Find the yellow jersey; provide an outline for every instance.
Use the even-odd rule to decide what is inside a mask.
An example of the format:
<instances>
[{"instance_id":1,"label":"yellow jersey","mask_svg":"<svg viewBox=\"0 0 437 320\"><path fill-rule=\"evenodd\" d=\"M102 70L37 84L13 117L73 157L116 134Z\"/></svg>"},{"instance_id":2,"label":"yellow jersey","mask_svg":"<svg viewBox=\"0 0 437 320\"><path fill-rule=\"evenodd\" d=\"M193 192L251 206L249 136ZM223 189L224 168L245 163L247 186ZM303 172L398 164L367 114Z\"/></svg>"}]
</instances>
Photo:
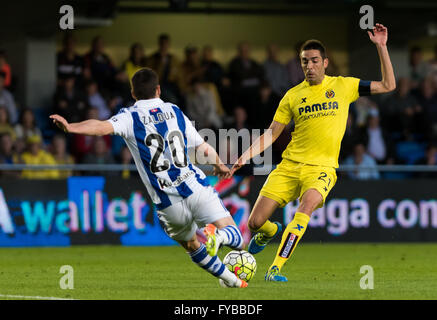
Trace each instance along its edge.
<instances>
[{"instance_id":1,"label":"yellow jersey","mask_svg":"<svg viewBox=\"0 0 437 320\"><path fill-rule=\"evenodd\" d=\"M273 120L286 125L293 119L295 123L295 129L292 133L292 139L283 153L282 158L306 164L324 166L337 168L341 142L345 131L350 103L354 102L359 96L360 79L351 77L334 77L326 75L320 84L311 86L306 80L289 90L284 96L280 102Z\"/></svg>"},{"instance_id":2,"label":"yellow jersey","mask_svg":"<svg viewBox=\"0 0 437 320\"><path fill-rule=\"evenodd\" d=\"M24 163L28 165L56 165L56 162L52 155L42 150L40 150L37 155L33 155L32 153L28 152L24 152L21 157ZM53 170L46 169L48 170L22 170L22 178L33 179L54 179L59 178L59 170Z\"/></svg>"}]
</instances>

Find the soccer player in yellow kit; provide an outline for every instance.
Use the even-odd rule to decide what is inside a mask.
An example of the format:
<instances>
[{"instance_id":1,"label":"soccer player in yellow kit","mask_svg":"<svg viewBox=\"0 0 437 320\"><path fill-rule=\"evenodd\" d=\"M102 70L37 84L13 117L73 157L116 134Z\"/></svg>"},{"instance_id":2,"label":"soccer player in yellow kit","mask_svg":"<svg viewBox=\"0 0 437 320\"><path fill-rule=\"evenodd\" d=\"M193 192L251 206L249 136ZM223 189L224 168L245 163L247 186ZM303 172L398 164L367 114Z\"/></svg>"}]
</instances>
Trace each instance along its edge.
<instances>
[{"instance_id":1,"label":"soccer player in yellow kit","mask_svg":"<svg viewBox=\"0 0 437 320\"><path fill-rule=\"evenodd\" d=\"M380 24L376 24L372 32L368 31L369 38L376 46L380 61L382 76L382 81L365 81L351 77L332 77L324 74L328 64L325 48L319 40L309 40L303 44L300 53L301 65L305 74L305 80L289 90L281 100L268 131L257 139L242 155L234 165L231 171L231 175L253 157L261 153L277 139L287 124L293 119L296 124L291 141L282 155L283 159L276 169L271 172L261 190L248 221L248 225L251 231L256 233L249 243L248 251L255 254L261 251L269 241L282 231L282 225L268 220L278 207L283 207L292 200L299 199L299 205L293 219L285 228L275 259L265 275L266 281L288 281L280 272L282 267L291 255L305 231L313 211L323 206L325 199L337 180L336 171L341 143L346 127L349 105L360 96L374 94L386 93L394 90L396 85L394 74L387 48L387 28Z\"/></svg>"}]
</instances>

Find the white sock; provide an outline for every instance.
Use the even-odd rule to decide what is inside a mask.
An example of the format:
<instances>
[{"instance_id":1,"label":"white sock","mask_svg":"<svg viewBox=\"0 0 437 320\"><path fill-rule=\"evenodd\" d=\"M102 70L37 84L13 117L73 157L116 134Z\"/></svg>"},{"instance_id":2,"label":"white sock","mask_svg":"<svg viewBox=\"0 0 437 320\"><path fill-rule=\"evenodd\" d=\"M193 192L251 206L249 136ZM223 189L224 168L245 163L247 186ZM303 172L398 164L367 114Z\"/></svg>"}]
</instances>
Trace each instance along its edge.
<instances>
[{"instance_id":1,"label":"white sock","mask_svg":"<svg viewBox=\"0 0 437 320\"><path fill-rule=\"evenodd\" d=\"M244 245L244 241L242 235L240 231L236 226L230 225L221 229L217 229L217 232L221 239L223 244L235 249L242 249Z\"/></svg>"}]
</instances>

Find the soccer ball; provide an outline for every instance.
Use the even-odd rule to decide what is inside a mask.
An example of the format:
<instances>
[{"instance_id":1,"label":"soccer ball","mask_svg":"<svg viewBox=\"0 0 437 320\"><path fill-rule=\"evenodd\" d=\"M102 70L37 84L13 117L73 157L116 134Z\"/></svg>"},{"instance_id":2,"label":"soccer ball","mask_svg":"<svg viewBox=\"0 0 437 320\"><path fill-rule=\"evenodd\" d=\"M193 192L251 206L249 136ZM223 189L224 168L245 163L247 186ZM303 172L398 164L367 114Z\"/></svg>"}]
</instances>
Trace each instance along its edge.
<instances>
[{"instance_id":1,"label":"soccer ball","mask_svg":"<svg viewBox=\"0 0 437 320\"><path fill-rule=\"evenodd\" d=\"M254 277L257 267L256 261L252 254L244 250L237 251L237 250L230 251L224 258L223 262L228 269L235 274L242 280L249 281Z\"/></svg>"}]
</instances>

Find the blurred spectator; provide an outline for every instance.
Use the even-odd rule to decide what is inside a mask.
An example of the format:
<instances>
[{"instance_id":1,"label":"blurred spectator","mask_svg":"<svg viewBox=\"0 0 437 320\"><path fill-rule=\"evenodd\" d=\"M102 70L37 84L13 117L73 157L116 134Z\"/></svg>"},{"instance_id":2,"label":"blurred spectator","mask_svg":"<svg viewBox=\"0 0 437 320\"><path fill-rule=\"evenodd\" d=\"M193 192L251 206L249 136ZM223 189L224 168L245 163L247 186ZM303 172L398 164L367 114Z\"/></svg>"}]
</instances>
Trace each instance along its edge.
<instances>
[{"instance_id":1,"label":"blurred spectator","mask_svg":"<svg viewBox=\"0 0 437 320\"><path fill-rule=\"evenodd\" d=\"M19 122L15 125L14 129L16 134L17 139L22 139L26 141L28 137L38 135L36 136L40 136L42 139L42 134L41 130L37 127L34 114L32 110L28 108L25 108L21 113Z\"/></svg>"},{"instance_id":2,"label":"blurred spectator","mask_svg":"<svg viewBox=\"0 0 437 320\"><path fill-rule=\"evenodd\" d=\"M85 155L82 162L84 164L114 164L115 161L110 152L108 148L104 138L100 136L96 136L93 142L92 148L91 152ZM90 171L86 173L89 175L105 175L110 174L110 172L104 171Z\"/></svg>"},{"instance_id":3,"label":"blurred spectator","mask_svg":"<svg viewBox=\"0 0 437 320\"><path fill-rule=\"evenodd\" d=\"M250 128L261 129L260 134L263 134L265 129L269 128L281 98L274 93L269 83L265 81L261 86L259 91L257 103L253 106L253 110L249 114L248 120ZM293 119L284 129L280 135L275 141L272 146L273 158L272 159L273 163L278 163L282 160L281 155L290 141L291 139L291 128L294 124ZM271 152L269 150L264 152Z\"/></svg>"},{"instance_id":4,"label":"blurred spectator","mask_svg":"<svg viewBox=\"0 0 437 320\"><path fill-rule=\"evenodd\" d=\"M72 140L72 153L75 158L76 162L80 162L85 155L91 151L96 137L92 136L82 135L73 135ZM98 110L95 108L89 108L86 115L85 120L92 119L98 119ZM111 135L107 135L103 137L109 150L111 146Z\"/></svg>"},{"instance_id":5,"label":"blurred spectator","mask_svg":"<svg viewBox=\"0 0 437 320\"><path fill-rule=\"evenodd\" d=\"M238 100L236 96L233 88L231 85L231 81L229 77L225 76L224 76L222 80L222 85L220 89L220 99L224 110L227 115L232 117L234 109L238 104Z\"/></svg>"},{"instance_id":6,"label":"blurred spectator","mask_svg":"<svg viewBox=\"0 0 437 320\"><path fill-rule=\"evenodd\" d=\"M347 176L351 179L356 180L360 180L379 179L379 173L377 170L376 165L377 165L374 159L366 153L365 145L363 143L359 143L354 146L353 155L346 158L343 164L348 165L354 165L358 166L358 169L351 171L347 171Z\"/></svg>"},{"instance_id":7,"label":"blurred spectator","mask_svg":"<svg viewBox=\"0 0 437 320\"><path fill-rule=\"evenodd\" d=\"M433 84L434 90L436 90L437 92L437 45L435 45L434 50L434 57L429 61L430 71L430 76L431 76L433 80Z\"/></svg>"},{"instance_id":8,"label":"blurred spectator","mask_svg":"<svg viewBox=\"0 0 437 320\"><path fill-rule=\"evenodd\" d=\"M430 67L427 62L423 61L423 57L422 50L419 46L414 46L410 49L409 56L409 63L410 71L411 87L416 88L419 84L427 75L430 71Z\"/></svg>"},{"instance_id":9,"label":"blurred spectator","mask_svg":"<svg viewBox=\"0 0 437 320\"><path fill-rule=\"evenodd\" d=\"M42 149L42 141L40 136L31 136L27 138L27 150L21 156L21 160L23 164L30 165L56 165L56 162L52 155ZM59 171L51 169L47 169L43 170L22 170L22 178L33 179L48 179L59 178Z\"/></svg>"},{"instance_id":10,"label":"blurred spectator","mask_svg":"<svg viewBox=\"0 0 437 320\"><path fill-rule=\"evenodd\" d=\"M4 134L0 134L0 164L13 164L17 162L17 156L14 150L14 143L10 134L8 133L2 133ZM17 177L21 174L19 173L21 172L13 171L0 170L0 176L3 177Z\"/></svg>"},{"instance_id":11,"label":"blurred spectator","mask_svg":"<svg viewBox=\"0 0 437 320\"><path fill-rule=\"evenodd\" d=\"M223 140L219 140L220 152L222 152L221 156L227 164L234 164L238 159L241 155L248 147L247 145L243 145L244 142L252 143L251 128L248 122L248 115L246 109L240 106L235 106L233 114L233 122L228 129L231 129L231 130L227 133L231 135L227 137L218 136ZM238 174L244 175L251 174L253 169L253 160L251 160L249 165L244 166L244 170ZM232 128L235 129L238 136L237 140L235 136L232 138ZM225 150L223 150L223 146L225 146Z\"/></svg>"},{"instance_id":12,"label":"blurred spectator","mask_svg":"<svg viewBox=\"0 0 437 320\"><path fill-rule=\"evenodd\" d=\"M354 147L358 142L363 140L361 136L362 132L356 124L355 118L351 112L349 112L346 124L345 132L342 140L339 158L339 162L343 162L345 159L353 154Z\"/></svg>"},{"instance_id":13,"label":"blurred spectator","mask_svg":"<svg viewBox=\"0 0 437 320\"><path fill-rule=\"evenodd\" d=\"M289 88L289 83L288 79L287 70L285 66L279 62L278 54L279 50L277 44L271 44L267 46L267 58L263 65L266 79L270 84L272 90L277 96L282 97L286 92Z\"/></svg>"},{"instance_id":14,"label":"blurred spectator","mask_svg":"<svg viewBox=\"0 0 437 320\"><path fill-rule=\"evenodd\" d=\"M421 109L417 102L416 98L410 93L410 82L408 78L403 77L398 80L396 91L389 96L380 110L381 112L381 125L388 130L391 134L396 133L403 134L403 139L413 139L412 135L415 131L415 113L421 111Z\"/></svg>"},{"instance_id":15,"label":"blurred spectator","mask_svg":"<svg viewBox=\"0 0 437 320\"><path fill-rule=\"evenodd\" d=\"M5 106L9 115L9 120L11 124L15 124L18 119L18 113L16 105L13 96L5 87L6 74L4 72L0 72L0 106Z\"/></svg>"},{"instance_id":16,"label":"blurred spectator","mask_svg":"<svg viewBox=\"0 0 437 320\"><path fill-rule=\"evenodd\" d=\"M428 144L427 149L426 147L425 157L421 159L416 162L417 165L422 165L437 166L437 146L434 144ZM421 172L417 172L416 177L421 178L437 178L437 172L435 171L430 172L425 171Z\"/></svg>"},{"instance_id":17,"label":"blurred spectator","mask_svg":"<svg viewBox=\"0 0 437 320\"><path fill-rule=\"evenodd\" d=\"M85 66L88 70L92 77L97 83L101 91L109 90L113 84L113 78L115 74L115 69L113 64L111 60L108 55L104 51L104 42L102 36L98 36L93 39L91 46L91 50L84 56Z\"/></svg>"},{"instance_id":18,"label":"blurred spectator","mask_svg":"<svg viewBox=\"0 0 437 320\"><path fill-rule=\"evenodd\" d=\"M135 42L137 43L132 44L131 48L130 49L130 54L128 60L123 64L123 68L122 68L126 73L129 81L137 71L147 66L147 62L143 46L141 43Z\"/></svg>"},{"instance_id":19,"label":"blurred spectator","mask_svg":"<svg viewBox=\"0 0 437 320\"><path fill-rule=\"evenodd\" d=\"M222 87L223 83L222 83L224 75L224 71L221 65L214 59L213 48L210 46L204 46L202 54L202 59L201 64L203 68L203 81L207 82L214 83L221 94Z\"/></svg>"},{"instance_id":20,"label":"blurred spectator","mask_svg":"<svg viewBox=\"0 0 437 320\"><path fill-rule=\"evenodd\" d=\"M200 58L198 54L198 49L193 46L187 46L185 49L185 59L181 65L181 74L183 75L180 79L180 89L182 93L186 94L189 90L190 84L194 78L201 78L203 75L205 69L201 65Z\"/></svg>"},{"instance_id":21,"label":"blurred spectator","mask_svg":"<svg viewBox=\"0 0 437 320\"><path fill-rule=\"evenodd\" d=\"M74 159L67 151L67 143L65 135L61 134L56 134L53 138L51 144L51 153L57 165L71 165L75 163ZM72 175L72 170L59 170L59 178L65 179Z\"/></svg>"},{"instance_id":22,"label":"blurred spectator","mask_svg":"<svg viewBox=\"0 0 437 320\"><path fill-rule=\"evenodd\" d=\"M340 75L340 71L338 66L334 58L328 49L327 50L326 55L329 59L328 67L326 69L326 75L332 76L336 76Z\"/></svg>"},{"instance_id":23,"label":"blurred spectator","mask_svg":"<svg viewBox=\"0 0 437 320\"><path fill-rule=\"evenodd\" d=\"M0 105L0 134L2 134L6 133L10 135L13 141L17 140L16 139L16 136L15 131L11 124L9 120L9 115L7 110L6 107Z\"/></svg>"},{"instance_id":24,"label":"blurred spectator","mask_svg":"<svg viewBox=\"0 0 437 320\"><path fill-rule=\"evenodd\" d=\"M222 120L218 112L217 106L214 97L209 90L205 88L198 78L194 78L192 81L191 88L190 92L186 95L186 111L188 116L191 120L195 122L195 125L198 130L204 128L218 129L222 127Z\"/></svg>"},{"instance_id":25,"label":"blurred spectator","mask_svg":"<svg viewBox=\"0 0 437 320\"><path fill-rule=\"evenodd\" d=\"M231 60L229 67L229 75L233 91L237 98L238 103L247 110L256 102L256 97L260 86L264 78L264 70L256 61L251 58L250 45L246 42L241 42L238 46L238 53L236 57Z\"/></svg>"},{"instance_id":26,"label":"blurred spectator","mask_svg":"<svg viewBox=\"0 0 437 320\"><path fill-rule=\"evenodd\" d=\"M78 88L75 84L75 78L70 76L70 77L65 78L63 82L59 85L54 97L54 112L62 116L70 122L79 122L83 120L86 112L87 106L86 97L85 93Z\"/></svg>"},{"instance_id":27,"label":"blurred spectator","mask_svg":"<svg viewBox=\"0 0 437 320\"><path fill-rule=\"evenodd\" d=\"M426 140L430 140L432 135L433 136L437 137L437 96L436 92L434 88L433 80L431 76L427 76L421 83L418 89L413 92L420 106L422 106L424 110L424 118L422 122L424 126L422 130L426 138Z\"/></svg>"},{"instance_id":28,"label":"blurred spectator","mask_svg":"<svg viewBox=\"0 0 437 320\"><path fill-rule=\"evenodd\" d=\"M127 107L133 105L135 101L132 96L131 91L131 84L127 74L124 70L117 70L114 81L114 87L110 94L111 98L108 104L109 108L113 115L117 113L121 107Z\"/></svg>"},{"instance_id":29,"label":"blurred spectator","mask_svg":"<svg viewBox=\"0 0 437 320\"><path fill-rule=\"evenodd\" d=\"M170 48L170 37L166 34L160 34L158 41L158 51L148 58L148 66L156 72L158 73L161 87L161 97L164 101L168 101L180 105L182 101L179 88L180 64L176 57L169 52Z\"/></svg>"},{"instance_id":30,"label":"blurred spectator","mask_svg":"<svg viewBox=\"0 0 437 320\"><path fill-rule=\"evenodd\" d=\"M3 133L1 134L0 135L0 164L12 164L14 163L14 159L13 144L14 146L13 140L10 134L8 133Z\"/></svg>"},{"instance_id":31,"label":"blurred spectator","mask_svg":"<svg viewBox=\"0 0 437 320\"><path fill-rule=\"evenodd\" d=\"M253 107L252 111L249 115L249 122L251 127L259 129L267 129L271 123L279 103L280 97L275 93L271 87L268 82L263 82L259 90L257 102Z\"/></svg>"},{"instance_id":32,"label":"blurred spectator","mask_svg":"<svg viewBox=\"0 0 437 320\"><path fill-rule=\"evenodd\" d=\"M238 131L245 128L247 129L251 129L251 128L247 120L248 120L248 115L246 109L240 106L238 106L234 108L233 116L234 120L230 127L234 128Z\"/></svg>"},{"instance_id":33,"label":"blurred spectator","mask_svg":"<svg viewBox=\"0 0 437 320\"><path fill-rule=\"evenodd\" d=\"M64 80L68 78L74 78L77 85L80 86L82 85L84 68L84 61L82 57L76 53L76 40L71 33L67 33L63 40L63 47L61 51L57 55L57 72L58 80Z\"/></svg>"},{"instance_id":34,"label":"blurred spectator","mask_svg":"<svg viewBox=\"0 0 437 320\"><path fill-rule=\"evenodd\" d=\"M88 100L87 101L89 105L90 106L98 110L98 119L101 120L105 120L109 118L112 114L105 99L99 91L99 89L98 85L96 81L91 81L87 83L86 87L86 91Z\"/></svg>"},{"instance_id":35,"label":"blurred spectator","mask_svg":"<svg viewBox=\"0 0 437 320\"><path fill-rule=\"evenodd\" d=\"M286 65L289 81L289 88L293 87L302 82L305 78L301 65L300 56L300 49L304 42L300 41L296 43L295 48L295 57L289 60Z\"/></svg>"},{"instance_id":36,"label":"blurred spectator","mask_svg":"<svg viewBox=\"0 0 437 320\"><path fill-rule=\"evenodd\" d=\"M210 46L205 46L203 49L201 66L202 66L203 71L201 80L205 83L210 83L209 88L215 96L216 102L221 110L221 115L230 114L233 112L232 110L234 106L234 99L232 90L230 86L230 82L229 78L225 77L225 73L221 65L214 59L213 48Z\"/></svg>"},{"instance_id":37,"label":"blurred spectator","mask_svg":"<svg viewBox=\"0 0 437 320\"><path fill-rule=\"evenodd\" d=\"M357 99L354 104L354 109L350 111L355 112L355 125L358 127L362 127L366 125L367 120L369 113L373 111L371 110L376 110L378 109L378 105L368 97L366 96L362 96Z\"/></svg>"},{"instance_id":38,"label":"blurred spectator","mask_svg":"<svg viewBox=\"0 0 437 320\"><path fill-rule=\"evenodd\" d=\"M0 72L3 72L5 76L4 79L4 84L3 84L6 89L11 90L12 80L12 73L11 68L6 59L6 55L5 51L1 50L0 51Z\"/></svg>"},{"instance_id":39,"label":"blurred spectator","mask_svg":"<svg viewBox=\"0 0 437 320\"><path fill-rule=\"evenodd\" d=\"M120 156L121 164L125 165L126 167L123 171L122 169L121 175L123 179L127 179L131 177L132 173L127 167L128 165L133 164L133 159L132 155L127 146L124 146L121 150Z\"/></svg>"},{"instance_id":40,"label":"blurred spectator","mask_svg":"<svg viewBox=\"0 0 437 320\"><path fill-rule=\"evenodd\" d=\"M363 129L361 136L366 142L366 150L368 154L380 164L386 163L385 162L388 154L391 147L389 137L385 130L380 126L380 122L379 113L377 109L370 109L368 116L366 125Z\"/></svg>"}]
</instances>

